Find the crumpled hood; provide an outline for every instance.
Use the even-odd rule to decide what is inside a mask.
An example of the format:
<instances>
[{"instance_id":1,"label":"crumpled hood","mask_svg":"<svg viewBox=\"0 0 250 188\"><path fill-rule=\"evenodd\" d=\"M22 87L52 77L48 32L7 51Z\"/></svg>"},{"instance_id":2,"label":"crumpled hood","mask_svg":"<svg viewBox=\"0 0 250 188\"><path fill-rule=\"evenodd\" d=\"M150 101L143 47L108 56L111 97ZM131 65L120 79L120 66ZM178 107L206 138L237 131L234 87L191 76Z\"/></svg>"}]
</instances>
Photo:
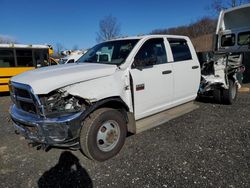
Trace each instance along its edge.
<instances>
[{"instance_id":1,"label":"crumpled hood","mask_svg":"<svg viewBox=\"0 0 250 188\"><path fill-rule=\"evenodd\" d=\"M56 89L70 85L76 83L94 79L102 77L108 76L114 73L117 68L117 65L111 65L92 63L72 63L74 64L57 65L49 67L41 68L25 72L14 77L12 77L11 81L19 83L26 84L31 86L35 94L46 94Z\"/></svg>"}]
</instances>

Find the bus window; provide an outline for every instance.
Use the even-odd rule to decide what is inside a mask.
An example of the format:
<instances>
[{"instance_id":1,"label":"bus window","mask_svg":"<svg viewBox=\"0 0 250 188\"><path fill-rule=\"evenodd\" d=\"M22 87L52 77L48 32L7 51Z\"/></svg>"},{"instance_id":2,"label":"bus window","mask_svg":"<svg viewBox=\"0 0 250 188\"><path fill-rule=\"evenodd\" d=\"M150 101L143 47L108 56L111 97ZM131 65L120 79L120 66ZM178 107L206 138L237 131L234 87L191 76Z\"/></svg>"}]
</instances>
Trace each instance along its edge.
<instances>
[{"instance_id":1,"label":"bus window","mask_svg":"<svg viewBox=\"0 0 250 188\"><path fill-rule=\"evenodd\" d=\"M48 58L48 50L40 49L35 49L34 51L34 55L35 63L36 67L42 67L47 66L49 65Z\"/></svg>"},{"instance_id":2,"label":"bus window","mask_svg":"<svg viewBox=\"0 0 250 188\"><path fill-rule=\"evenodd\" d=\"M15 63L14 54L13 50L9 50L11 49L7 50L0 50L0 67L15 67Z\"/></svg>"},{"instance_id":3,"label":"bus window","mask_svg":"<svg viewBox=\"0 0 250 188\"><path fill-rule=\"evenodd\" d=\"M31 67L35 66L33 65L32 50L30 49L25 50L21 49L16 49L17 65L19 67Z\"/></svg>"}]
</instances>

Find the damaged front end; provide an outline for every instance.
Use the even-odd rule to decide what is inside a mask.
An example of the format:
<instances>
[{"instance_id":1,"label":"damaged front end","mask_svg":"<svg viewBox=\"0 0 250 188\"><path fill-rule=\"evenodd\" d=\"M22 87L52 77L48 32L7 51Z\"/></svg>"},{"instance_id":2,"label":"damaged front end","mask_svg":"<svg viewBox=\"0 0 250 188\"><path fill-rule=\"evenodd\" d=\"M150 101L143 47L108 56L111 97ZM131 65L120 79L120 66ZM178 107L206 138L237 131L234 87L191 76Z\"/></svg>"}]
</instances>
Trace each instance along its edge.
<instances>
[{"instance_id":1,"label":"damaged front end","mask_svg":"<svg viewBox=\"0 0 250 188\"><path fill-rule=\"evenodd\" d=\"M237 74L244 70L244 66L242 64L242 54L206 54L207 56L205 61L200 60L201 64L201 81L199 90L198 94L201 95L210 95L216 90L224 89L228 89L229 87L229 79L233 80L234 83L236 83L238 88L242 87L241 86L237 78Z\"/></svg>"},{"instance_id":2,"label":"damaged front end","mask_svg":"<svg viewBox=\"0 0 250 188\"><path fill-rule=\"evenodd\" d=\"M14 123L15 128L17 132L21 134L26 138L32 140L33 142L49 146L55 146L75 148L78 149L79 147L79 132L81 125L80 121L82 116L89 104L87 101L79 97L70 95L66 90L62 89L57 90L45 95L35 95L32 90L32 88L27 85L11 82L10 85L11 97L14 103L10 109L11 113L11 117Z\"/></svg>"}]
</instances>

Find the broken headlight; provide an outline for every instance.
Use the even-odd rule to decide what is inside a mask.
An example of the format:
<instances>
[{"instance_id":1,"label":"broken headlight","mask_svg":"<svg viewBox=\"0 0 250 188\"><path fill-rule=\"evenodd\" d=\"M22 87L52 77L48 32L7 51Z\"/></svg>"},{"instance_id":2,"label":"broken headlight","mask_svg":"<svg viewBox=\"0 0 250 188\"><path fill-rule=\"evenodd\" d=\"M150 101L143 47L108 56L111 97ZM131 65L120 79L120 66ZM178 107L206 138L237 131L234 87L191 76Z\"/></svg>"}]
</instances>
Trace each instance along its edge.
<instances>
[{"instance_id":1,"label":"broken headlight","mask_svg":"<svg viewBox=\"0 0 250 188\"><path fill-rule=\"evenodd\" d=\"M46 116L60 115L65 114L77 112L85 110L86 106L86 104L85 100L79 97L73 96L68 93L66 92L68 91L61 90L57 90L50 93L46 95L40 95L39 97L42 104L44 108L44 112Z\"/></svg>"}]
</instances>

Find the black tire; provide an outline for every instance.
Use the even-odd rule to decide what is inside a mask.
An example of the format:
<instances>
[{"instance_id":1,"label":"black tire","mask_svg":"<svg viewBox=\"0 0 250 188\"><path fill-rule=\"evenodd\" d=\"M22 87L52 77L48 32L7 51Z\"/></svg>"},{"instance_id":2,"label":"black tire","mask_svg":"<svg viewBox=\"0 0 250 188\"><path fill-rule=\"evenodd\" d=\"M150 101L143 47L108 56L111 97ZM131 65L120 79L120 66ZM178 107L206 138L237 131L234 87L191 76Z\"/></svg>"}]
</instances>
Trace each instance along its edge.
<instances>
[{"instance_id":1,"label":"black tire","mask_svg":"<svg viewBox=\"0 0 250 188\"><path fill-rule=\"evenodd\" d=\"M122 114L117 110L109 108L101 108L93 112L89 117L84 120L80 133L80 146L83 153L89 158L93 160L100 161L104 161L111 158L117 154L121 149L124 144L126 138L127 130L127 126L124 118ZM103 133L107 134L104 140L102 139L98 140L99 138L98 136ZM114 143L109 146L105 147L106 144L110 144L111 143L107 140L111 138L112 141L115 140ZM108 130L107 126L112 127L116 127L112 130Z\"/></svg>"},{"instance_id":2,"label":"black tire","mask_svg":"<svg viewBox=\"0 0 250 188\"><path fill-rule=\"evenodd\" d=\"M229 80L229 87L228 89L224 89L222 93L223 97L223 103L226 104L230 104L228 105L234 104L232 103L236 100L238 93L238 87L236 83L237 82L232 81L234 80Z\"/></svg>"},{"instance_id":3,"label":"black tire","mask_svg":"<svg viewBox=\"0 0 250 188\"><path fill-rule=\"evenodd\" d=\"M222 93L220 88L214 88L213 92L213 96L216 103L221 104L222 100Z\"/></svg>"}]
</instances>

